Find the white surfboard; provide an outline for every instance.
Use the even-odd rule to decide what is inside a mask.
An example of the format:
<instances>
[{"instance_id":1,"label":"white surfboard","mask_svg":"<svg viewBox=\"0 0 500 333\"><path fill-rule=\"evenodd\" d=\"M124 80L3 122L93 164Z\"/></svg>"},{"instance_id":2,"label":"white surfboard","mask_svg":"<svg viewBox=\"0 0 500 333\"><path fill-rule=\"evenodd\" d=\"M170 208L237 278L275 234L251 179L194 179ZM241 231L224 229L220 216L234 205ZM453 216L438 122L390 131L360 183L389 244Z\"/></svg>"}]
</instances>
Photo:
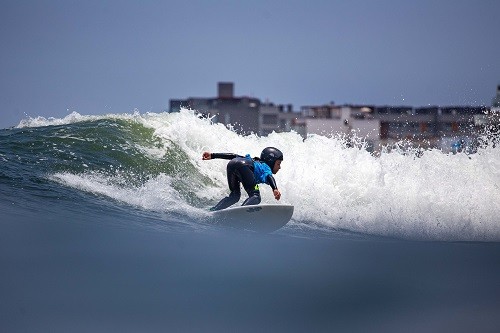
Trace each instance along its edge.
<instances>
[{"instance_id":1,"label":"white surfboard","mask_svg":"<svg viewBox=\"0 0 500 333\"><path fill-rule=\"evenodd\" d=\"M277 230L286 225L293 215L294 206L290 205L281 205L264 204L260 205L255 205L231 207L223 210L212 212L212 216L216 223L223 226L240 229L266 233Z\"/></svg>"}]
</instances>

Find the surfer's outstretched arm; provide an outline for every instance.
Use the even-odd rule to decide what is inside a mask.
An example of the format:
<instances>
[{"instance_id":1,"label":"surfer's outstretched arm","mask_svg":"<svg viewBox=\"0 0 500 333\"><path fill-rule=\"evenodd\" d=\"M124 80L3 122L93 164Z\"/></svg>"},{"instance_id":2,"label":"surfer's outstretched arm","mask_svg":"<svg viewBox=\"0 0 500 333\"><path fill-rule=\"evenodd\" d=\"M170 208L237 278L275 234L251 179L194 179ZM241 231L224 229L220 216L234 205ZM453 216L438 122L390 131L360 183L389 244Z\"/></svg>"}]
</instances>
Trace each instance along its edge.
<instances>
[{"instance_id":1,"label":"surfer's outstretched arm","mask_svg":"<svg viewBox=\"0 0 500 333\"><path fill-rule=\"evenodd\" d=\"M217 153L203 152L202 157L203 160L218 159L225 159L230 160L237 157L243 157L243 156L231 153Z\"/></svg>"}]
</instances>

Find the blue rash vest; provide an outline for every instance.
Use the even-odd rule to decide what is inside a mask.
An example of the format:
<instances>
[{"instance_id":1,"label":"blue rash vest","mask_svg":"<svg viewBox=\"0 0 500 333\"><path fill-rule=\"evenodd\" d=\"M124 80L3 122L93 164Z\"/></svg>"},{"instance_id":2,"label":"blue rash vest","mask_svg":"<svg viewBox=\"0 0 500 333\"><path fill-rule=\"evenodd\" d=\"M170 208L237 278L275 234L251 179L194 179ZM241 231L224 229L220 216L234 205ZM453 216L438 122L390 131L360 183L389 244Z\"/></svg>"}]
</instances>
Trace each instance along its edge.
<instances>
[{"instance_id":1,"label":"blue rash vest","mask_svg":"<svg viewBox=\"0 0 500 333\"><path fill-rule=\"evenodd\" d=\"M270 168L267 164L259 162L260 161L253 161L254 163L254 174L255 180L259 183L267 183L267 178L269 175L272 176L272 172ZM253 160L252 159L251 157L248 153L245 157L245 158Z\"/></svg>"}]
</instances>

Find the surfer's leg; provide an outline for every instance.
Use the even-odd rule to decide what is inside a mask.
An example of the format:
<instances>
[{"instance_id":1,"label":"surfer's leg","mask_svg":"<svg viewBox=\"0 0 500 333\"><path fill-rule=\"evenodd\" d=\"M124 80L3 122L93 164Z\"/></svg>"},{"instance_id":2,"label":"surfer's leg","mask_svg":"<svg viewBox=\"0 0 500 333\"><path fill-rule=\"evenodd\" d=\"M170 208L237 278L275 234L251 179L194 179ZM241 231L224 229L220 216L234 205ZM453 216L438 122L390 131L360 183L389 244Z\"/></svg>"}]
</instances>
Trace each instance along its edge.
<instances>
[{"instance_id":1,"label":"surfer's leg","mask_svg":"<svg viewBox=\"0 0 500 333\"><path fill-rule=\"evenodd\" d=\"M251 205L256 205L260 203L261 201L260 193L255 193L257 194L253 194L246 199L243 203L242 206Z\"/></svg>"},{"instance_id":2,"label":"surfer's leg","mask_svg":"<svg viewBox=\"0 0 500 333\"><path fill-rule=\"evenodd\" d=\"M260 193L258 184L256 183L253 171L252 169L246 166L239 169L242 183L244 188L247 193L249 197L243 202L242 206L251 205L258 205L261 201Z\"/></svg>"},{"instance_id":3,"label":"surfer's leg","mask_svg":"<svg viewBox=\"0 0 500 333\"><path fill-rule=\"evenodd\" d=\"M227 208L234 204L240 200L241 193L239 192L231 192L229 196L222 199L218 204L211 208L210 207L210 211L215 211Z\"/></svg>"},{"instance_id":4,"label":"surfer's leg","mask_svg":"<svg viewBox=\"0 0 500 333\"><path fill-rule=\"evenodd\" d=\"M240 200L241 194L239 176L237 168L237 163L232 159L227 166L227 175L228 185L231 192L229 196L224 198L216 205L209 210L213 211L224 209L234 204Z\"/></svg>"}]
</instances>

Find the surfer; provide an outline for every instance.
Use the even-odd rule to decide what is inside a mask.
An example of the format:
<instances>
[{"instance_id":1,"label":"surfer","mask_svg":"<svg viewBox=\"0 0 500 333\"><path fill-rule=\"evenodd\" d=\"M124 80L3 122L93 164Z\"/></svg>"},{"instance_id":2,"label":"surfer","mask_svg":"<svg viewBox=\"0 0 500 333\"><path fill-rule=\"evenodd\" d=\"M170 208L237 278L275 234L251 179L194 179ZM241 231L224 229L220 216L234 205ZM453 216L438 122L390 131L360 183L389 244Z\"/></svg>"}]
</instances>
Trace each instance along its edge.
<instances>
[{"instance_id":1,"label":"surfer","mask_svg":"<svg viewBox=\"0 0 500 333\"><path fill-rule=\"evenodd\" d=\"M209 210L214 211L224 209L234 204L239 201L241 195L240 182L249 196L241 205L258 205L261 201L259 187L258 183L265 183L271 186L275 199L279 201L281 194L277 187L273 174L275 174L280 170L283 157L282 152L276 148L272 147L267 147L261 153L260 158L255 157L252 159L248 153L245 157L236 154L228 153L217 153L203 152L202 160L219 159L225 159L230 160L227 165L227 177L230 195L224 198L216 205Z\"/></svg>"}]
</instances>

